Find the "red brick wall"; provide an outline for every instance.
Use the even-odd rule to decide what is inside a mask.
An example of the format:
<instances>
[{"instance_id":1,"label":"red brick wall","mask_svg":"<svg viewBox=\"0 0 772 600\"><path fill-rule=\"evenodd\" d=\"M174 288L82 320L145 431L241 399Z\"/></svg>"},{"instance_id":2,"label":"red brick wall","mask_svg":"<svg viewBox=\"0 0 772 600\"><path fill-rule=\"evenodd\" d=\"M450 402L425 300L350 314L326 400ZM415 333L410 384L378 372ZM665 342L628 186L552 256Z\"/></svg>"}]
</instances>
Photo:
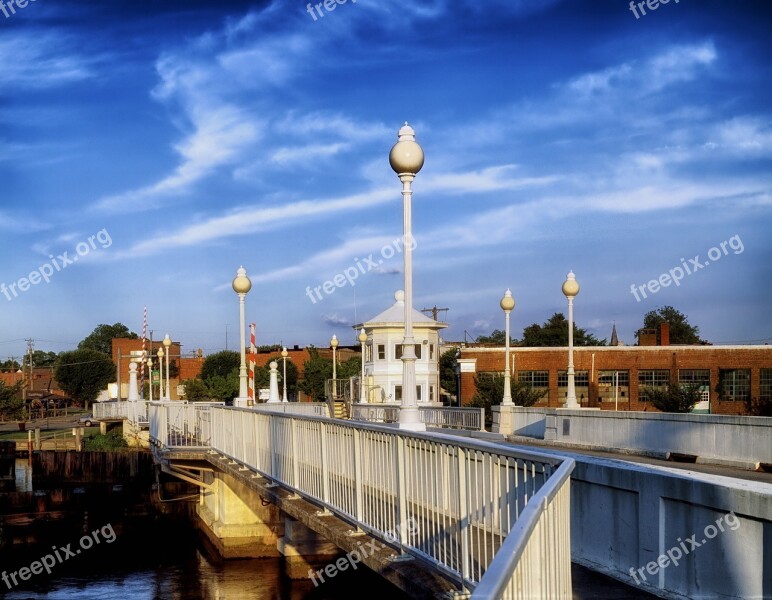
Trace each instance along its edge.
<instances>
[{"instance_id":1,"label":"red brick wall","mask_svg":"<svg viewBox=\"0 0 772 600\"><path fill-rule=\"evenodd\" d=\"M711 346L655 346L657 347L574 348L575 371L590 371L589 406L613 409L613 403L598 403L597 375L600 370L628 370L630 379L629 396L619 403L619 410L642 410L657 411L650 403L638 403L638 371L646 369L669 369L673 383L677 381L679 369L711 369L711 411L720 414L745 414L744 402L722 402L715 391L719 378L719 370L736 368L751 369L751 397L758 397L760 393L760 368L772 368L772 347L766 346L727 347ZM549 370L549 396L545 406L558 407L562 405L563 400L558 398L558 371L567 369L568 348L515 348L510 351L514 358L514 377L518 371L535 370ZM461 358L476 358L476 373L461 373L462 402L467 405L474 396L476 389L474 378L478 372L504 372L504 349L461 348ZM593 375L593 353L595 358Z\"/></svg>"}]
</instances>

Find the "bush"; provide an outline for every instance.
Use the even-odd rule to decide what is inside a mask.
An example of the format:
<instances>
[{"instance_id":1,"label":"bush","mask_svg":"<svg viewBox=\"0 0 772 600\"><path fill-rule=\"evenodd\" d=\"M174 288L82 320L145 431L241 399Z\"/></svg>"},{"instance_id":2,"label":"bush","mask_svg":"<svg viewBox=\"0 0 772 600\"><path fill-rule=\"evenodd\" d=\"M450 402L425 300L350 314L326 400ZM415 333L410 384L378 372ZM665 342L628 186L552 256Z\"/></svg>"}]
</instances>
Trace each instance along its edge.
<instances>
[{"instance_id":1,"label":"bush","mask_svg":"<svg viewBox=\"0 0 772 600\"><path fill-rule=\"evenodd\" d=\"M665 389L646 387L642 388L643 392L657 409L663 412L678 413L689 413L700 400L700 387L697 385L691 385L683 386L673 383L669 383Z\"/></svg>"},{"instance_id":2,"label":"bush","mask_svg":"<svg viewBox=\"0 0 772 600\"><path fill-rule=\"evenodd\" d=\"M746 409L749 416L772 417L772 397L769 396L765 398L750 398L745 401Z\"/></svg>"},{"instance_id":3,"label":"bush","mask_svg":"<svg viewBox=\"0 0 772 600\"><path fill-rule=\"evenodd\" d=\"M119 451L128 448L128 444L124 438L121 429L114 429L105 435L99 434L89 438L85 438L83 442L83 447L84 451Z\"/></svg>"}]
</instances>

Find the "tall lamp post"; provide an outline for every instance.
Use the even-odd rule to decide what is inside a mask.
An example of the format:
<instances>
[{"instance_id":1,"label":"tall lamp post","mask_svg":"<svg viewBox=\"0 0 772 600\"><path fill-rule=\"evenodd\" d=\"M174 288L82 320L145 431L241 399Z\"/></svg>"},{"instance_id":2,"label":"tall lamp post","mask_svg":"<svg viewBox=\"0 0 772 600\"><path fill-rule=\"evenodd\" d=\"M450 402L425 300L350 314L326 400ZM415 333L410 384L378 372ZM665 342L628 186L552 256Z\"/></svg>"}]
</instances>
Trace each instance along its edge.
<instances>
[{"instance_id":1,"label":"tall lamp post","mask_svg":"<svg viewBox=\"0 0 772 600\"><path fill-rule=\"evenodd\" d=\"M500 306L504 312L505 316L505 359L506 363L504 373L504 389L502 401L502 405L512 406L513 402L511 394L511 386L510 381L511 377L510 364L510 314L515 306L515 301L510 290L508 288L500 302Z\"/></svg>"},{"instance_id":2,"label":"tall lamp post","mask_svg":"<svg viewBox=\"0 0 772 600\"><path fill-rule=\"evenodd\" d=\"M246 270L242 266L237 270L237 274L232 283L232 287L239 299L240 331L240 357L239 380L239 396L234 401L234 405L245 407L249 405L248 390L248 381L246 364L245 315L245 298L252 286L250 279L247 276Z\"/></svg>"},{"instance_id":3,"label":"tall lamp post","mask_svg":"<svg viewBox=\"0 0 772 600\"><path fill-rule=\"evenodd\" d=\"M339 344L338 340L335 334L333 334L330 343L333 353L333 361L332 367L333 371L332 378L332 387L331 392L334 401L337 396L337 380L336 382L337 375L336 350Z\"/></svg>"},{"instance_id":4,"label":"tall lamp post","mask_svg":"<svg viewBox=\"0 0 772 600\"><path fill-rule=\"evenodd\" d=\"M367 341L367 334L364 328L361 328L358 338L361 345L361 370L360 393L359 403L367 403L366 396L365 373L365 345Z\"/></svg>"},{"instance_id":5,"label":"tall lamp post","mask_svg":"<svg viewBox=\"0 0 772 600\"><path fill-rule=\"evenodd\" d=\"M164 401L165 399L163 389L163 368L164 352L163 348L159 347L157 353L159 368L159 401Z\"/></svg>"},{"instance_id":6,"label":"tall lamp post","mask_svg":"<svg viewBox=\"0 0 772 600\"><path fill-rule=\"evenodd\" d=\"M287 381L286 376L287 378L286 367L286 362L288 354L286 347L283 347L281 353L283 361L283 397L282 402L288 402L287 391Z\"/></svg>"},{"instance_id":7,"label":"tall lamp post","mask_svg":"<svg viewBox=\"0 0 772 600\"><path fill-rule=\"evenodd\" d=\"M163 346L165 347L166 367L166 380L165 401L171 401L170 392L170 353L172 342L169 335L167 333L163 340Z\"/></svg>"},{"instance_id":8,"label":"tall lamp post","mask_svg":"<svg viewBox=\"0 0 772 600\"><path fill-rule=\"evenodd\" d=\"M411 184L424 164L424 154L422 148L415 140L415 131L406 123L398 132L398 141L391 149L389 157L390 165L402 182L403 212L404 293L404 335L402 351L403 371L401 408L399 412L399 428L424 432L425 426L421 421L417 405L415 375L415 366L416 358L413 334L413 301L412 256L413 245L412 230L412 214L411 210L412 194Z\"/></svg>"},{"instance_id":9,"label":"tall lamp post","mask_svg":"<svg viewBox=\"0 0 772 600\"><path fill-rule=\"evenodd\" d=\"M581 408L576 398L575 385L575 378L573 354L573 301L580 291L579 283L577 282L573 271L569 271L566 281L562 284L562 291L568 301L568 339L569 351L567 377L568 379L568 388L565 408Z\"/></svg>"}]
</instances>

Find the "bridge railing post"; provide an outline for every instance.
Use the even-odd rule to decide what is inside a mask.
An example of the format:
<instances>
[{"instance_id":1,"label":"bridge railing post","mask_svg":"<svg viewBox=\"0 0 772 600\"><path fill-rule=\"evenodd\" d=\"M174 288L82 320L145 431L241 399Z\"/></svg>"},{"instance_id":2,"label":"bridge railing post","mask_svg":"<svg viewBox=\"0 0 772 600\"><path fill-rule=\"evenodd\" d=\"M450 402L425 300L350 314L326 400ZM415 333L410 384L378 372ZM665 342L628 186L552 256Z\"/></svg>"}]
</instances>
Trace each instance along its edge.
<instances>
[{"instance_id":1,"label":"bridge railing post","mask_svg":"<svg viewBox=\"0 0 772 600\"><path fill-rule=\"evenodd\" d=\"M406 478L405 465L406 451L405 447L406 437L397 434L395 448L396 448L395 467L397 475L397 503L398 507L397 524L401 525L408 522L407 517L407 499ZM405 528L401 526L397 527L400 544L403 547L406 543Z\"/></svg>"},{"instance_id":2,"label":"bridge railing post","mask_svg":"<svg viewBox=\"0 0 772 600\"><path fill-rule=\"evenodd\" d=\"M466 586L465 582L470 578L469 521L468 490L467 465L466 452L461 446L457 446L458 475L458 508L457 519L460 548L460 562L461 584L463 590Z\"/></svg>"},{"instance_id":3,"label":"bridge railing post","mask_svg":"<svg viewBox=\"0 0 772 600\"><path fill-rule=\"evenodd\" d=\"M292 484L296 489L300 489L299 458L298 444L297 419L290 418L291 427L290 428L292 453L292 465L293 479Z\"/></svg>"},{"instance_id":4,"label":"bridge railing post","mask_svg":"<svg viewBox=\"0 0 772 600\"><path fill-rule=\"evenodd\" d=\"M355 502L355 515L357 522L357 530L360 530L359 523L363 522L363 503L362 462L361 431L357 428L353 428L354 464Z\"/></svg>"},{"instance_id":5,"label":"bridge railing post","mask_svg":"<svg viewBox=\"0 0 772 600\"><path fill-rule=\"evenodd\" d=\"M329 471L328 448L328 424L323 422L320 424L321 442L321 457L322 485L323 495L322 499L325 505L325 511L330 503L330 488Z\"/></svg>"}]
</instances>

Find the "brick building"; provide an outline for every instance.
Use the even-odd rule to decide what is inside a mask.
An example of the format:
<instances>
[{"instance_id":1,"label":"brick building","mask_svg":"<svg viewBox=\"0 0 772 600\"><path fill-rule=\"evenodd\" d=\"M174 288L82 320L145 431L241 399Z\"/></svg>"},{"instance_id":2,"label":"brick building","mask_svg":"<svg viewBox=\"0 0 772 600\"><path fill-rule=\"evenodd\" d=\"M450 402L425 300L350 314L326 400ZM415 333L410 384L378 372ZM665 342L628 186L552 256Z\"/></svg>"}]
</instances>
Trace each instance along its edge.
<instances>
[{"instance_id":1,"label":"brick building","mask_svg":"<svg viewBox=\"0 0 772 600\"><path fill-rule=\"evenodd\" d=\"M772 346L691 346L669 345L667 331L663 331L661 345L574 347L576 397L583 407L639 411L656 410L646 398L643 387L665 387L668 382L699 385L703 396L703 410L719 414L744 414L746 398L770 398L772 394ZM528 382L532 387L545 390L544 398L536 406L561 407L567 395L567 373L568 347L515 347L510 349L512 379ZM458 364L462 404L469 404L476 393L475 377L481 373L504 373L504 347L467 347L461 349ZM720 383L722 391L721 397L717 389Z\"/></svg>"}]
</instances>

